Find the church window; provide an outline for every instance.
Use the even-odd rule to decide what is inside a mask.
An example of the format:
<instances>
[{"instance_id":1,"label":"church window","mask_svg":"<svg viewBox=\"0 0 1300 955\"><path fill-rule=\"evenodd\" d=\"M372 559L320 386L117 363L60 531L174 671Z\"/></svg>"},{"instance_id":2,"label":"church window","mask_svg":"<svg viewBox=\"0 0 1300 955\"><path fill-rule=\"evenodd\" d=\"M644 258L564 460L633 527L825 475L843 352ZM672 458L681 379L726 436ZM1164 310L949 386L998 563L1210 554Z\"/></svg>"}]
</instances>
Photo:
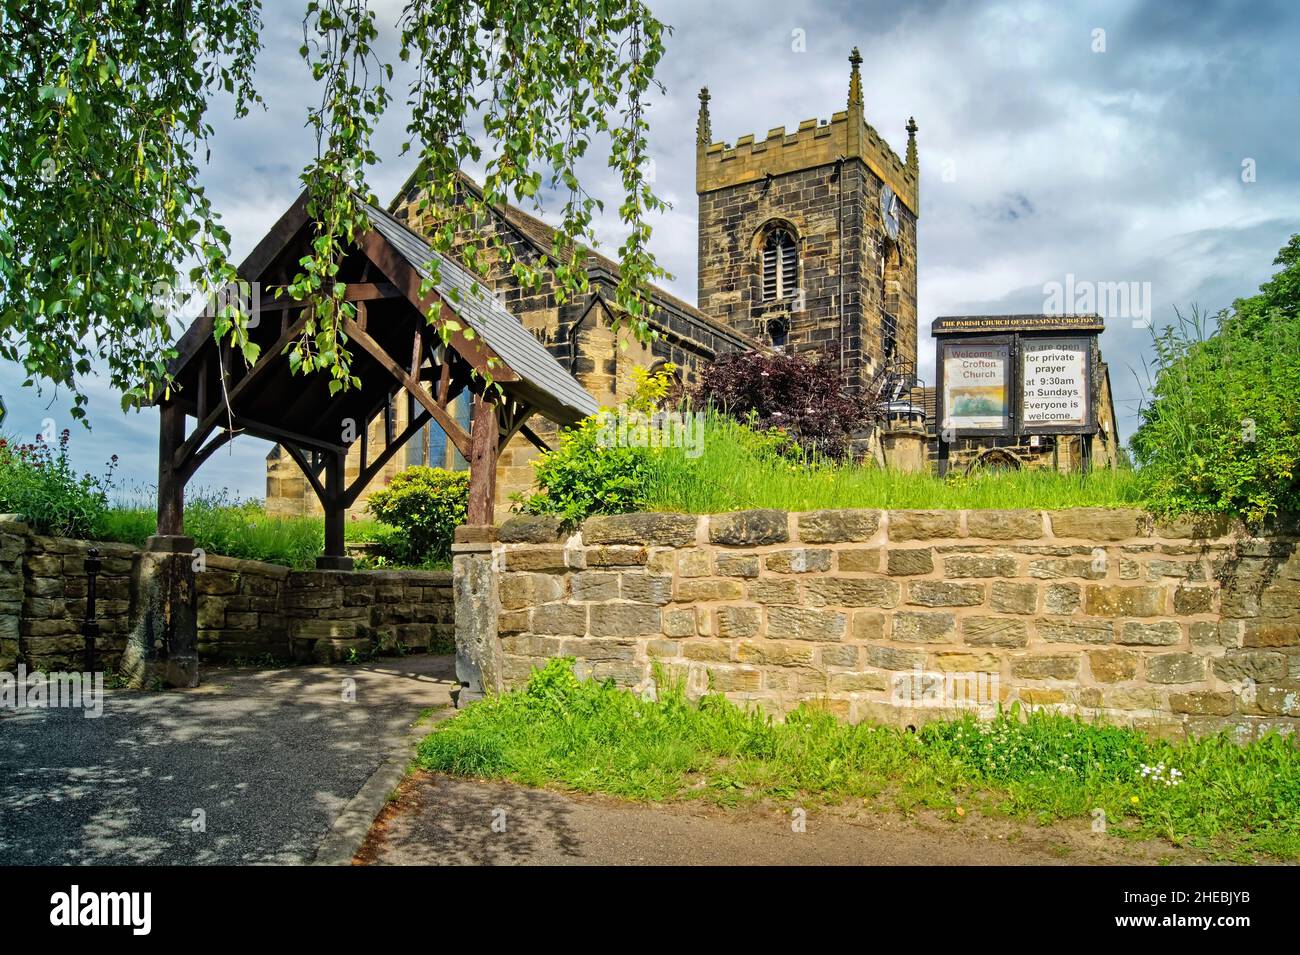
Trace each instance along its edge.
<instances>
[{"instance_id":1,"label":"church window","mask_svg":"<svg viewBox=\"0 0 1300 955\"><path fill-rule=\"evenodd\" d=\"M775 229L768 236L764 245L762 262L763 276L763 301L772 301L792 297L796 294L797 280L797 254L795 241L792 235L785 229Z\"/></svg>"}]
</instances>

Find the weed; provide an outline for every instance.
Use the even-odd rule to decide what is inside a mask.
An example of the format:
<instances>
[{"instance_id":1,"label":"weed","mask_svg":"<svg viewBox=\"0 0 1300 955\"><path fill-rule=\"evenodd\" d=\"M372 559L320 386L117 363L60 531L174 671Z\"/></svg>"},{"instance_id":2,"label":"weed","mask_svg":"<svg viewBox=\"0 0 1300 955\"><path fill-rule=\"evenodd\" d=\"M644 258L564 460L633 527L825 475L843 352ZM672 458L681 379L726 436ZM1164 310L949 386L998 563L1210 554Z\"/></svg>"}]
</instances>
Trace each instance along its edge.
<instances>
[{"instance_id":1,"label":"weed","mask_svg":"<svg viewBox=\"0 0 1300 955\"><path fill-rule=\"evenodd\" d=\"M1154 837L1240 859L1257 854L1300 860L1300 748L1275 734L1243 746L1224 735L1175 743L1151 739L1132 729L1083 722L1063 715L1012 709L985 723L971 718L932 723L915 733L869 724L847 725L814 708L799 708L780 722L711 694L689 702L680 683L660 679L659 701L647 701L610 684L576 679L571 660L551 660L521 689L488 698L441 724L420 744L416 764L425 769L646 800L700 799L727 806L760 799L808 802L880 801L906 812L929 808L960 817L971 806L1045 824L1061 819L1088 818L1100 807L1115 837Z\"/></svg>"}]
</instances>

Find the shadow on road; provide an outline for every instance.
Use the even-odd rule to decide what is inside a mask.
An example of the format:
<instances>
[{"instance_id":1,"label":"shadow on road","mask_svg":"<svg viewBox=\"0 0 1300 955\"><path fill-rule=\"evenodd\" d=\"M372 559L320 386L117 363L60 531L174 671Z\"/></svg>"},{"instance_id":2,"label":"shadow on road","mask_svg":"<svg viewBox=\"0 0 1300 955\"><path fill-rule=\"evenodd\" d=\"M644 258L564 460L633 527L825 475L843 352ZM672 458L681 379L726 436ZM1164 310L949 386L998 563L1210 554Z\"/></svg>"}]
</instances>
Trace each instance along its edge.
<instances>
[{"instance_id":1,"label":"shadow on road","mask_svg":"<svg viewBox=\"0 0 1300 955\"><path fill-rule=\"evenodd\" d=\"M102 718L87 720L80 709L0 710L0 864L261 864L309 862L339 812L391 753L409 744L413 724L423 710L449 705L454 684L451 657L415 656L361 666L299 667L274 670L207 670L200 688L154 693L108 691Z\"/></svg>"}]
</instances>

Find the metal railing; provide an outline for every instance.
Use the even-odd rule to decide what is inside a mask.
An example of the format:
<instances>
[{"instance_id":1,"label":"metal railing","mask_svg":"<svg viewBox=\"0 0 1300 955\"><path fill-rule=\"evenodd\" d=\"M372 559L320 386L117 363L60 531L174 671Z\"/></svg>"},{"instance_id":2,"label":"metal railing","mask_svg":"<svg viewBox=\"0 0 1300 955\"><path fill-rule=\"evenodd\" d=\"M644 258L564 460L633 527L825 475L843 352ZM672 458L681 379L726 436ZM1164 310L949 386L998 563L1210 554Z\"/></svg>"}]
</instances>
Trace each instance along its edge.
<instances>
[{"instance_id":1,"label":"metal railing","mask_svg":"<svg viewBox=\"0 0 1300 955\"><path fill-rule=\"evenodd\" d=\"M97 577L102 569L102 561L98 548L90 548L87 553L84 566L87 577L87 597L85 614L81 629L84 640L84 648L83 671L90 674L95 671L96 642L100 635L100 626L96 619L96 603Z\"/></svg>"}]
</instances>

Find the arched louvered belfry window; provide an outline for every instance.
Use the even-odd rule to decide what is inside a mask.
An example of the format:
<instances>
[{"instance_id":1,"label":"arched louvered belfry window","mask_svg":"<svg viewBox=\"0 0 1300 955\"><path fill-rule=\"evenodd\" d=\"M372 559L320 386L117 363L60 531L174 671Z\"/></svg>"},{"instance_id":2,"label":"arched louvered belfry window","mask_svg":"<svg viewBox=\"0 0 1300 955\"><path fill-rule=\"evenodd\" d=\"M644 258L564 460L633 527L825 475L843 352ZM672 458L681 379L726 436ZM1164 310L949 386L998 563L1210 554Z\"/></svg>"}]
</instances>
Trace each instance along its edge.
<instances>
[{"instance_id":1,"label":"arched louvered belfry window","mask_svg":"<svg viewBox=\"0 0 1300 955\"><path fill-rule=\"evenodd\" d=\"M763 301L773 301L795 296L797 286L797 249L795 240L792 234L784 228L776 228L768 235L764 245L762 262Z\"/></svg>"}]
</instances>

